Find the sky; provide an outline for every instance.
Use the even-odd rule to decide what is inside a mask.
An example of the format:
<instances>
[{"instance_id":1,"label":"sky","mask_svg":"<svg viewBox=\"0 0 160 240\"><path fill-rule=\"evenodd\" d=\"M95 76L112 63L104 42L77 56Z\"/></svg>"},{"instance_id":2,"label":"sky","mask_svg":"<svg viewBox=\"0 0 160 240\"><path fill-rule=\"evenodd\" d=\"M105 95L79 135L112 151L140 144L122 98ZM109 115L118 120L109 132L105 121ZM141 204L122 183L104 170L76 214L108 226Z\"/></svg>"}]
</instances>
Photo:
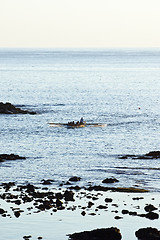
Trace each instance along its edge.
<instances>
[{"instance_id":1,"label":"sky","mask_svg":"<svg viewBox=\"0 0 160 240\"><path fill-rule=\"evenodd\" d=\"M59 48L112 48L145 47L160 47L160 0L0 0L0 47L18 47Z\"/></svg>"}]
</instances>

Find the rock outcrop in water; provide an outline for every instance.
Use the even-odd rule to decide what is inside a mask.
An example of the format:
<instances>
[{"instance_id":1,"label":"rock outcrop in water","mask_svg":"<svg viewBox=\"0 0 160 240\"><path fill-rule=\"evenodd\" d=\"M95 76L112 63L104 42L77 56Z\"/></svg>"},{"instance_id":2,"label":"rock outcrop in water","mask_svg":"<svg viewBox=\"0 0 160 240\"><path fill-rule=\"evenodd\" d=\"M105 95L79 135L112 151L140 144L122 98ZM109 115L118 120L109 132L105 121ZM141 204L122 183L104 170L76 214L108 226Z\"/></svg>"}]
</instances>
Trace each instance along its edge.
<instances>
[{"instance_id":1,"label":"rock outcrop in water","mask_svg":"<svg viewBox=\"0 0 160 240\"><path fill-rule=\"evenodd\" d=\"M115 178L107 178L103 180L102 183L113 183L118 182L120 181Z\"/></svg>"},{"instance_id":2,"label":"rock outcrop in water","mask_svg":"<svg viewBox=\"0 0 160 240\"><path fill-rule=\"evenodd\" d=\"M0 102L0 114L36 114L36 112L25 110L19 109L21 108L16 107L10 103L8 102L6 103Z\"/></svg>"},{"instance_id":3,"label":"rock outcrop in water","mask_svg":"<svg viewBox=\"0 0 160 240\"><path fill-rule=\"evenodd\" d=\"M74 182L80 181L82 179L80 177L74 176L70 178L69 181Z\"/></svg>"},{"instance_id":4,"label":"rock outcrop in water","mask_svg":"<svg viewBox=\"0 0 160 240\"><path fill-rule=\"evenodd\" d=\"M148 153L143 155L125 155L118 157L121 159L129 159L127 158L136 159L156 159L160 158L160 151L152 151Z\"/></svg>"},{"instance_id":5,"label":"rock outcrop in water","mask_svg":"<svg viewBox=\"0 0 160 240\"><path fill-rule=\"evenodd\" d=\"M98 185L97 186L95 185L93 186L91 186L87 188L84 188L85 190L90 191L100 191L105 192L109 191L118 192L136 193L141 193L148 192L148 190L144 189L137 188L131 187L105 187ZM70 187L70 189L75 189L74 187Z\"/></svg>"},{"instance_id":6,"label":"rock outcrop in water","mask_svg":"<svg viewBox=\"0 0 160 240\"><path fill-rule=\"evenodd\" d=\"M74 240L89 240L93 239L96 240L121 240L122 238L121 234L119 229L111 227L112 228L107 228L97 229L90 231L86 231L78 233L76 233L69 235L69 239Z\"/></svg>"},{"instance_id":7,"label":"rock outcrop in water","mask_svg":"<svg viewBox=\"0 0 160 240\"><path fill-rule=\"evenodd\" d=\"M149 227L147 228L142 228L137 231L136 232L135 234L138 239L143 240L160 240L160 231L157 230L159 229Z\"/></svg>"},{"instance_id":8,"label":"rock outcrop in water","mask_svg":"<svg viewBox=\"0 0 160 240\"><path fill-rule=\"evenodd\" d=\"M23 159L27 159L24 157L22 157L18 155L12 154L0 154L0 162L4 162L6 160L12 160Z\"/></svg>"}]
</instances>

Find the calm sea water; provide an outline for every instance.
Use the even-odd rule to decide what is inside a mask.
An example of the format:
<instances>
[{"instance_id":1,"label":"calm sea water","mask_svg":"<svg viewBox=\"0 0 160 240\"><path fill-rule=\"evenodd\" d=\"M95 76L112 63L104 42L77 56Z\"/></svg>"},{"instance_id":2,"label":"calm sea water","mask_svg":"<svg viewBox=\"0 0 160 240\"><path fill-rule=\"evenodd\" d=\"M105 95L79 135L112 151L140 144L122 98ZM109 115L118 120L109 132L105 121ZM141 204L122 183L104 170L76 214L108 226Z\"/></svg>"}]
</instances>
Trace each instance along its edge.
<instances>
[{"instance_id":1,"label":"calm sea water","mask_svg":"<svg viewBox=\"0 0 160 240\"><path fill-rule=\"evenodd\" d=\"M94 184L100 184L102 180L108 177L114 177L120 180L115 186L137 186L156 191L160 191L159 181L160 173L160 159L154 160L148 160L118 159L119 155L130 154L145 154L151 151L160 150L160 49L116 49L86 50L26 49L0 49L0 102L10 102L21 108L36 111L38 115L0 115L0 153L12 153L27 157L27 159L0 163L0 182L10 181L39 183L43 179L55 179L55 185L68 180L71 176L76 175L82 177L80 185L87 185L90 181ZM74 120L78 120L83 116L88 123L97 123L108 124L104 127L90 127L75 129L69 129L65 127L52 127L48 125L49 122L64 123Z\"/></svg>"}]
</instances>

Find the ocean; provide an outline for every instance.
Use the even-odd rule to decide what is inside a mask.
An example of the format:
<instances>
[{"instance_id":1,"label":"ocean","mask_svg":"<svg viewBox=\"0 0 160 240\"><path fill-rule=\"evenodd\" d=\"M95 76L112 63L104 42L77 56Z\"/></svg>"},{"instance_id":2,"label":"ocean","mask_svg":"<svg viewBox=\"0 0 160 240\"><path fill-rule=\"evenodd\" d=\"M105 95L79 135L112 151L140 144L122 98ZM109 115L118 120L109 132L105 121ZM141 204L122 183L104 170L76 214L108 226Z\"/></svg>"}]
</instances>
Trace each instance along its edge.
<instances>
[{"instance_id":1,"label":"ocean","mask_svg":"<svg viewBox=\"0 0 160 240\"><path fill-rule=\"evenodd\" d=\"M160 151L160 49L0 49L0 102L10 102L20 108L38 112L36 115L0 115L0 153L12 153L26 157L26 160L7 161L0 163L0 182L14 181L18 183L30 183L39 184L42 179L53 179L55 186L67 182L71 176L81 177L80 185L85 186L102 184L102 179L114 177L120 181L113 186L130 187L136 186L147 189L153 192L160 192L159 180L160 174L160 159L120 159L120 156L128 154L145 154L151 151ZM52 127L48 122L65 123L69 121L78 121L82 116L87 123L98 123L104 125L100 127L87 126L83 128Z\"/></svg>"}]
</instances>

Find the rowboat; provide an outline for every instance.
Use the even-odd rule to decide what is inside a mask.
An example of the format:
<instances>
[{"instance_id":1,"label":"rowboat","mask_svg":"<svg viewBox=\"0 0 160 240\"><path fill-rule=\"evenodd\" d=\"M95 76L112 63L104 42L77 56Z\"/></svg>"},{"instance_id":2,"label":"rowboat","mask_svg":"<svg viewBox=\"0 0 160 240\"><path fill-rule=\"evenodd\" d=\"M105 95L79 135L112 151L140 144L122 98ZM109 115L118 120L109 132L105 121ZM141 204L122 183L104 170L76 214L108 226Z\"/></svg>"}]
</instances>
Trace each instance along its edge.
<instances>
[{"instance_id":1,"label":"rowboat","mask_svg":"<svg viewBox=\"0 0 160 240\"><path fill-rule=\"evenodd\" d=\"M49 122L48 124L53 127L62 127L73 128L77 128L92 127L104 127L108 124L94 123L88 123L84 122L83 124L78 123L80 124L72 123L59 123Z\"/></svg>"}]
</instances>

